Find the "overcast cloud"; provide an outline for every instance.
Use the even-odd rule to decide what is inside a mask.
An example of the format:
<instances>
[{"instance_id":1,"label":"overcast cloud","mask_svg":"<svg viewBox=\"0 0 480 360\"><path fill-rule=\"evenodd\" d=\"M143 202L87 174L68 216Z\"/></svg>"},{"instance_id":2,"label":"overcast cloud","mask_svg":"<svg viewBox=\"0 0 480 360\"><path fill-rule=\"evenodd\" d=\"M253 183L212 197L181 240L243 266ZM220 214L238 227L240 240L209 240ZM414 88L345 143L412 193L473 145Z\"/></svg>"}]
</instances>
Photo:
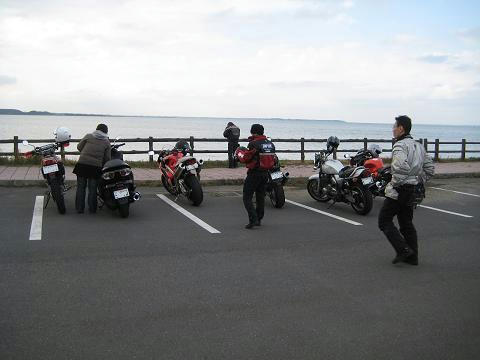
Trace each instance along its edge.
<instances>
[{"instance_id":1,"label":"overcast cloud","mask_svg":"<svg viewBox=\"0 0 480 360\"><path fill-rule=\"evenodd\" d=\"M0 107L47 111L123 114L244 117L325 118L353 121L390 122L394 115L406 112L422 123L479 124L480 77L479 6L475 1L414 1L254 0L100 1L0 0Z\"/></svg>"}]
</instances>

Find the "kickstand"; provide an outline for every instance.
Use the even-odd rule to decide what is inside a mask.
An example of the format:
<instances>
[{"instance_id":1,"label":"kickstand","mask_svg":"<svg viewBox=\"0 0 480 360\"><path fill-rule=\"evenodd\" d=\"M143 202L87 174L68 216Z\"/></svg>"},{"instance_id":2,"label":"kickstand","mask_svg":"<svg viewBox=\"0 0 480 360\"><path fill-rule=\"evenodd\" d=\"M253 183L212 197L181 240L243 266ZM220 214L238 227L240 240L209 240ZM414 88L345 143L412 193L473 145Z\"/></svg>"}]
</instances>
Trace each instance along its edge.
<instances>
[{"instance_id":1,"label":"kickstand","mask_svg":"<svg viewBox=\"0 0 480 360\"><path fill-rule=\"evenodd\" d=\"M335 205L336 203L336 201L331 202L333 203L326 209L329 209Z\"/></svg>"},{"instance_id":2,"label":"kickstand","mask_svg":"<svg viewBox=\"0 0 480 360\"><path fill-rule=\"evenodd\" d=\"M102 210L104 205L105 205L105 203L99 196L97 199L99 204L98 206L99 210Z\"/></svg>"},{"instance_id":3,"label":"kickstand","mask_svg":"<svg viewBox=\"0 0 480 360\"><path fill-rule=\"evenodd\" d=\"M174 202L178 202L177 201L179 197L179 195L175 195L177 196L175 197Z\"/></svg>"},{"instance_id":4,"label":"kickstand","mask_svg":"<svg viewBox=\"0 0 480 360\"><path fill-rule=\"evenodd\" d=\"M46 197L46 201L44 207L44 209L46 209L48 205L51 195L50 191L46 191L45 195Z\"/></svg>"}]
</instances>

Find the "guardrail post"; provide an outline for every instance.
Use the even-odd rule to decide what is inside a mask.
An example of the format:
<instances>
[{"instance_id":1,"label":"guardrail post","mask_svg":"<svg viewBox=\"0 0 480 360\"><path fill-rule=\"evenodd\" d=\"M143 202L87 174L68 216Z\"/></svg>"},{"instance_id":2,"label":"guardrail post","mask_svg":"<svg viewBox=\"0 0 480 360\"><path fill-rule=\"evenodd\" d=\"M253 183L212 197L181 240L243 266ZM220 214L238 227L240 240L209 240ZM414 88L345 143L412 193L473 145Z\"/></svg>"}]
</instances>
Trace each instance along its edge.
<instances>
[{"instance_id":1,"label":"guardrail post","mask_svg":"<svg viewBox=\"0 0 480 360\"><path fill-rule=\"evenodd\" d=\"M465 161L466 155L466 139L462 139L462 145L461 160L464 161Z\"/></svg>"},{"instance_id":2,"label":"guardrail post","mask_svg":"<svg viewBox=\"0 0 480 360\"><path fill-rule=\"evenodd\" d=\"M153 151L153 137L150 136L149 139L149 152L152 151ZM153 162L154 158L153 155L149 155L149 162Z\"/></svg>"},{"instance_id":3,"label":"guardrail post","mask_svg":"<svg viewBox=\"0 0 480 360\"><path fill-rule=\"evenodd\" d=\"M363 144L365 152L368 148L368 139L366 138L364 138Z\"/></svg>"},{"instance_id":4,"label":"guardrail post","mask_svg":"<svg viewBox=\"0 0 480 360\"><path fill-rule=\"evenodd\" d=\"M335 159L336 161L337 157L337 150L338 149L334 148L333 153L333 159Z\"/></svg>"},{"instance_id":5,"label":"guardrail post","mask_svg":"<svg viewBox=\"0 0 480 360\"><path fill-rule=\"evenodd\" d=\"M193 156L194 146L194 137L192 136L190 136L190 141L189 139L191 149L190 154L192 156Z\"/></svg>"},{"instance_id":6,"label":"guardrail post","mask_svg":"<svg viewBox=\"0 0 480 360\"><path fill-rule=\"evenodd\" d=\"M18 160L19 156L18 139L18 136L14 136L13 140L14 150L14 159L17 160Z\"/></svg>"},{"instance_id":7,"label":"guardrail post","mask_svg":"<svg viewBox=\"0 0 480 360\"><path fill-rule=\"evenodd\" d=\"M302 136L301 140L300 145L301 143L301 162L304 163L305 161L305 146L304 148L305 143L304 140L305 140Z\"/></svg>"},{"instance_id":8,"label":"guardrail post","mask_svg":"<svg viewBox=\"0 0 480 360\"><path fill-rule=\"evenodd\" d=\"M60 150L62 162L66 161L65 160L65 151L64 146L65 145L61 144Z\"/></svg>"},{"instance_id":9,"label":"guardrail post","mask_svg":"<svg viewBox=\"0 0 480 360\"><path fill-rule=\"evenodd\" d=\"M423 139L423 144L426 152L428 152L428 139L426 138Z\"/></svg>"},{"instance_id":10,"label":"guardrail post","mask_svg":"<svg viewBox=\"0 0 480 360\"><path fill-rule=\"evenodd\" d=\"M439 139L435 139L435 146L434 161L439 161L439 144L440 146L439 142Z\"/></svg>"}]
</instances>

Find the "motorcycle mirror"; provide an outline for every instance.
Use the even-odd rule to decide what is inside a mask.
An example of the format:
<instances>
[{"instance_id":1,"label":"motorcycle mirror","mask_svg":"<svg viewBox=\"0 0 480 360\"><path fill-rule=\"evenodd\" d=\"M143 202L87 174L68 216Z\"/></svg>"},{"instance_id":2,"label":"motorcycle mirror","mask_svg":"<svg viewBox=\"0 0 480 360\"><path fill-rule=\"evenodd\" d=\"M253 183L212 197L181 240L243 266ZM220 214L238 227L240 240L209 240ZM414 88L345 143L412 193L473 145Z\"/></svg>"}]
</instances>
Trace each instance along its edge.
<instances>
[{"instance_id":1,"label":"motorcycle mirror","mask_svg":"<svg viewBox=\"0 0 480 360\"><path fill-rule=\"evenodd\" d=\"M150 151L149 150L148 155L152 156L156 153L154 151Z\"/></svg>"},{"instance_id":2,"label":"motorcycle mirror","mask_svg":"<svg viewBox=\"0 0 480 360\"><path fill-rule=\"evenodd\" d=\"M26 140L23 140L22 143L24 146L28 146L29 144L30 143Z\"/></svg>"}]
</instances>

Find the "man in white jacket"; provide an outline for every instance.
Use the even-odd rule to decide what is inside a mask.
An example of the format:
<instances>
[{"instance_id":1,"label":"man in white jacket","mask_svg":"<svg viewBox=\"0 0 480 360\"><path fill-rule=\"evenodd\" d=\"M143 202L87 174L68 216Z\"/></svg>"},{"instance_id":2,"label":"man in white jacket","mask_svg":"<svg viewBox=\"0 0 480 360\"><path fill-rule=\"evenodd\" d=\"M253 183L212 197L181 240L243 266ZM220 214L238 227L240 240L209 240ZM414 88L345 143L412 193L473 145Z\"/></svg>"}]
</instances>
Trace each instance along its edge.
<instances>
[{"instance_id":1,"label":"man in white jacket","mask_svg":"<svg viewBox=\"0 0 480 360\"><path fill-rule=\"evenodd\" d=\"M379 215L378 222L380 230L384 233L395 250L397 255L392 263L404 262L413 265L418 265L418 252L417 235L413 220L413 207L415 186L420 182L425 183L434 173L434 165L432 160L428 155L422 145L415 141L410 134L411 126L411 119L407 116L403 115L395 118L395 123L393 127L393 135L396 140L392 152L392 162L391 167L392 179L386 188L385 194L386 198ZM397 215L400 231L394 224L392 219Z\"/></svg>"}]
</instances>

